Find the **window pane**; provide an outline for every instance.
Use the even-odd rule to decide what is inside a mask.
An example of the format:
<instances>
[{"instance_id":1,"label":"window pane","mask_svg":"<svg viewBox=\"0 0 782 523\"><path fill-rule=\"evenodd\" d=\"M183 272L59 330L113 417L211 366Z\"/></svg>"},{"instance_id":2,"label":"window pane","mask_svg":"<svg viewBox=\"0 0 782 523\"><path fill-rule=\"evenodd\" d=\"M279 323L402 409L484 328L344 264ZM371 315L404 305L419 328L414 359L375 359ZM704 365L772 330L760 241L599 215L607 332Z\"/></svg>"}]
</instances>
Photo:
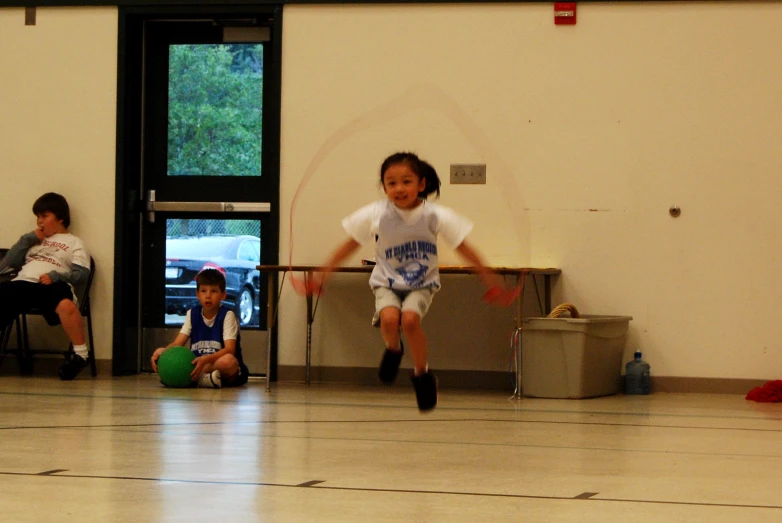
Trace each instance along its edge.
<instances>
[{"instance_id":1,"label":"window pane","mask_svg":"<svg viewBox=\"0 0 782 523\"><path fill-rule=\"evenodd\" d=\"M187 311L197 304L195 275L205 268L214 268L223 273L226 279L226 289L227 297L224 304L233 309L242 327L258 327L260 275L256 267L260 261L261 237L260 221L252 220L176 219L167 219L167 225L165 277L166 284L165 301L165 324L170 325L182 325Z\"/></svg>"},{"instance_id":2,"label":"window pane","mask_svg":"<svg viewBox=\"0 0 782 523\"><path fill-rule=\"evenodd\" d=\"M263 69L263 44L216 44L212 45L170 45L169 50L169 68L168 149L167 174L171 176L261 176L261 168Z\"/></svg>"}]
</instances>

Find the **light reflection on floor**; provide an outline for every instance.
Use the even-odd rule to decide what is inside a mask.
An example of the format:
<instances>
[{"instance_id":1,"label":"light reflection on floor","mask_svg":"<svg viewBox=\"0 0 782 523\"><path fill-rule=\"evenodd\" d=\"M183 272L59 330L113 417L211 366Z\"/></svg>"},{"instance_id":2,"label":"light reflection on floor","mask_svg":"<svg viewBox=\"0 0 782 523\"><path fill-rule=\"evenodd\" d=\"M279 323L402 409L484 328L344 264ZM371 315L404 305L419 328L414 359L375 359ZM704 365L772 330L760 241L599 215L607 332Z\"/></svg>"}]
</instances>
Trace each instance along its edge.
<instances>
[{"instance_id":1,"label":"light reflection on floor","mask_svg":"<svg viewBox=\"0 0 782 523\"><path fill-rule=\"evenodd\" d=\"M68 384L51 378L0 377L0 497L4 522L107 521L180 522L227 520L237 522L545 521L564 522L656 521L767 522L782 520L782 505L779 501L782 406L749 402L736 395L656 394L646 397L615 396L588 400L511 399L503 392L441 391L439 407L429 415L419 415L411 389L400 388L275 384L269 394L262 379L238 390L167 389L147 375L121 378L78 379Z\"/></svg>"}]
</instances>

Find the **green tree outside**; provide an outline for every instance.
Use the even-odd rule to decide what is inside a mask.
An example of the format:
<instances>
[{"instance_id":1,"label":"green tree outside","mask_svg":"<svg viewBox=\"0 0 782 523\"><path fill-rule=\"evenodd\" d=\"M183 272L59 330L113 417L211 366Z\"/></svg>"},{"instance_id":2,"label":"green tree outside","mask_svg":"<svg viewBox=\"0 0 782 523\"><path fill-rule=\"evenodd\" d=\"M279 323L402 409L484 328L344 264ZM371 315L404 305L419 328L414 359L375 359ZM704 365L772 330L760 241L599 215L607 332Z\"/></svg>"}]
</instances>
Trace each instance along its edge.
<instances>
[{"instance_id":1,"label":"green tree outside","mask_svg":"<svg viewBox=\"0 0 782 523\"><path fill-rule=\"evenodd\" d=\"M263 79L263 44L218 44L214 45L170 45L169 73L168 175L239 176L261 176L261 164Z\"/></svg>"}]
</instances>

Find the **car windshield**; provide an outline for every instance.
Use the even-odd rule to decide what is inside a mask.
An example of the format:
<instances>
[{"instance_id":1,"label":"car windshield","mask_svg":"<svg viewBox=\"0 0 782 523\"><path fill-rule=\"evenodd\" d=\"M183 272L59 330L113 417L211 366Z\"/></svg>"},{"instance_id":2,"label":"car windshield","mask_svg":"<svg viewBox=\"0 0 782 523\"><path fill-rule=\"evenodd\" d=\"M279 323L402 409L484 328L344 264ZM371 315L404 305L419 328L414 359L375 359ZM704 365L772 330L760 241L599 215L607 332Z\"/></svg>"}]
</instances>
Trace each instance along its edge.
<instances>
[{"instance_id":1,"label":"car windshield","mask_svg":"<svg viewBox=\"0 0 782 523\"><path fill-rule=\"evenodd\" d=\"M203 258L221 254L233 240L233 238L227 237L208 237L177 238L168 238L166 244L166 254L167 258Z\"/></svg>"}]
</instances>

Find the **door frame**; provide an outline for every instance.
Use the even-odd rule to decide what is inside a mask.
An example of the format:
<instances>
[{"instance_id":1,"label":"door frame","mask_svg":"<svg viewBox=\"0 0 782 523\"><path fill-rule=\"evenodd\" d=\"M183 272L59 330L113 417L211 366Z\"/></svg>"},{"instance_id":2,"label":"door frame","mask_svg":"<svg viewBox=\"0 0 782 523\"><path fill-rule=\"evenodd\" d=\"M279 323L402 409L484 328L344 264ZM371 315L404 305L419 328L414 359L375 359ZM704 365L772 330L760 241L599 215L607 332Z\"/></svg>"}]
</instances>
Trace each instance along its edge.
<instances>
[{"instance_id":1,"label":"door frame","mask_svg":"<svg viewBox=\"0 0 782 523\"><path fill-rule=\"evenodd\" d=\"M264 80L264 90L272 90L264 107L264 173L275 180L273 190L279 200L281 81L282 5L226 5L119 7L118 19L117 124L115 207L115 230L112 375L117 376L137 374L141 371L140 329L139 308L140 300L139 281L141 254L141 222L145 210L142 189L142 159L143 25L146 20L167 18L174 19L265 17L271 28L272 62L267 69L271 77ZM271 245L279 245L279 206L274 206L271 213L268 240ZM276 340L272 340L273 349L270 363L271 375L266 378L276 382L277 360ZM277 263L279 249L272 249L268 263ZM267 103L273 99L274 105Z\"/></svg>"}]
</instances>

